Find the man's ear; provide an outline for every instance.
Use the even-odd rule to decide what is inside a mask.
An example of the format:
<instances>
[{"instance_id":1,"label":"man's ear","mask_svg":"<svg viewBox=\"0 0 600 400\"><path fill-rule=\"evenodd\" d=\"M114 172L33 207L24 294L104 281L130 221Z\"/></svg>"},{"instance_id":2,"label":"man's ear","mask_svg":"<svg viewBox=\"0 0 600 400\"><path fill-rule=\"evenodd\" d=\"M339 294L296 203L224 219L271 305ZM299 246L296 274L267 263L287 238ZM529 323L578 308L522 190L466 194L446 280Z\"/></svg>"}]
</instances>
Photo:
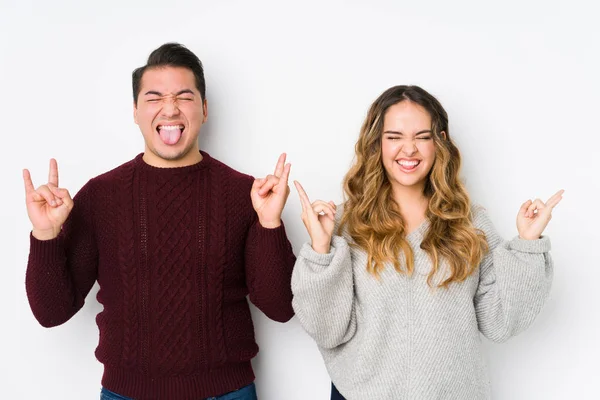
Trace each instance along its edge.
<instances>
[{"instance_id":1,"label":"man's ear","mask_svg":"<svg viewBox=\"0 0 600 400\"><path fill-rule=\"evenodd\" d=\"M208 118L208 107L207 100L204 100L203 103L203 122L201 123L206 123Z\"/></svg>"},{"instance_id":2,"label":"man's ear","mask_svg":"<svg viewBox=\"0 0 600 400\"><path fill-rule=\"evenodd\" d=\"M135 124L138 124L137 113L137 105L135 101L134 100L133 107L133 115Z\"/></svg>"}]
</instances>

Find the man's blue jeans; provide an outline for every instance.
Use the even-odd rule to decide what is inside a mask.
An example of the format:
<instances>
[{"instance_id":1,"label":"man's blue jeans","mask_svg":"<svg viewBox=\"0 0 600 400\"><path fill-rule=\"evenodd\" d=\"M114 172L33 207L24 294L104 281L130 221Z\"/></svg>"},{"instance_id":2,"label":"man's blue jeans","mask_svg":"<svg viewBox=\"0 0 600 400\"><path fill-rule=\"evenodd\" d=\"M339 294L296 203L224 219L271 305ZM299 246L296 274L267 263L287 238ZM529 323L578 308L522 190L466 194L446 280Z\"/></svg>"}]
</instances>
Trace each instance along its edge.
<instances>
[{"instance_id":1,"label":"man's blue jeans","mask_svg":"<svg viewBox=\"0 0 600 400\"><path fill-rule=\"evenodd\" d=\"M210 397L203 400L257 400L257 396L254 382L251 384L240 389L229 393L214 397ZM128 397L125 397L118 394L112 392L102 387L100 398L100 400L135 400Z\"/></svg>"}]
</instances>

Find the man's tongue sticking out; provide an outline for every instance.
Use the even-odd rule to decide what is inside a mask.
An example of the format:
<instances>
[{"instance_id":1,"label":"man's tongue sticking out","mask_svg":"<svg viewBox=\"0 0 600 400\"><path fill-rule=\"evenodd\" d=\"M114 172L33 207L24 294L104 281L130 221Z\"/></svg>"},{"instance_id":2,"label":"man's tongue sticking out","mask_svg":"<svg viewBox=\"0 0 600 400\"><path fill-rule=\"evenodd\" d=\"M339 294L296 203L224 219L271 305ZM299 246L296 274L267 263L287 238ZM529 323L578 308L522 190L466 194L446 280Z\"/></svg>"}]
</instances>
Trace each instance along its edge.
<instances>
[{"instance_id":1,"label":"man's tongue sticking out","mask_svg":"<svg viewBox=\"0 0 600 400\"><path fill-rule=\"evenodd\" d=\"M161 138L164 143L168 145L173 145L177 143L180 139L182 135L182 130L183 130L181 125L165 125L163 126L159 126L158 130Z\"/></svg>"}]
</instances>

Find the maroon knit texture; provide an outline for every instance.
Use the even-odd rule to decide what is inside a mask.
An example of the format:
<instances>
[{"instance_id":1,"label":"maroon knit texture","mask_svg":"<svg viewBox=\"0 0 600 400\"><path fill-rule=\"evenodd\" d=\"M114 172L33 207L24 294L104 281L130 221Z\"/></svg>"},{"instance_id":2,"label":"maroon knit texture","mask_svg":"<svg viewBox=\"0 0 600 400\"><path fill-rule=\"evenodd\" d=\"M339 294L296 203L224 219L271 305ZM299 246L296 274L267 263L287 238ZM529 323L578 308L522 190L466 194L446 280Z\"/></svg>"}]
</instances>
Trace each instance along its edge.
<instances>
[{"instance_id":1,"label":"maroon knit texture","mask_svg":"<svg viewBox=\"0 0 600 400\"><path fill-rule=\"evenodd\" d=\"M238 172L202 152L203 160L195 165L178 168L157 168L147 165L140 154L133 160L88 182L74 197L75 205L59 236L50 241L39 241L32 237L26 280L27 295L34 316L45 327L57 326L67 321L83 306L85 298L96 281L101 285L97 297L104 309L96 318L100 333L96 356L104 365L103 387L120 394L137 399L193 399L214 396L235 390L252 382L255 378L250 361L258 352L247 297L271 319L284 323L293 316L290 279L295 259L284 228L266 229L261 226L250 201L250 189L254 178Z\"/></svg>"}]
</instances>

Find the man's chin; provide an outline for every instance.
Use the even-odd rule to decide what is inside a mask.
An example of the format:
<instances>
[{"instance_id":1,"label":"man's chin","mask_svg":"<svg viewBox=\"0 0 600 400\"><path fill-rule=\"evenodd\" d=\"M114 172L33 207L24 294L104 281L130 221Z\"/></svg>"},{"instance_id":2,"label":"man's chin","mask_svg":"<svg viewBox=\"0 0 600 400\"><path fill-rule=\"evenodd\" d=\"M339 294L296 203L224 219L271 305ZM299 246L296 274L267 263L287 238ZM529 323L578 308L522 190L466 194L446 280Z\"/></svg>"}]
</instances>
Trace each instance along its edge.
<instances>
[{"instance_id":1,"label":"man's chin","mask_svg":"<svg viewBox=\"0 0 600 400\"><path fill-rule=\"evenodd\" d=\"M165 161L172 162L180 161L198 153L200 151L193 146L188 147L190 148L182 149L175 149L177 148L169 149L156 149L153 153L159 158Z\"/></svg>"},{"instance_id":2,"label":"man's chin","mask_svg":"<svg viewBox=\"0 0 600 400\"><path fill-rule=\"evenodd\" d=\"M186 153L184 152L156 152L155 155L161 159L165 161L177 161L181 160L185 157Z\"/></svg>"}]
</instances>

